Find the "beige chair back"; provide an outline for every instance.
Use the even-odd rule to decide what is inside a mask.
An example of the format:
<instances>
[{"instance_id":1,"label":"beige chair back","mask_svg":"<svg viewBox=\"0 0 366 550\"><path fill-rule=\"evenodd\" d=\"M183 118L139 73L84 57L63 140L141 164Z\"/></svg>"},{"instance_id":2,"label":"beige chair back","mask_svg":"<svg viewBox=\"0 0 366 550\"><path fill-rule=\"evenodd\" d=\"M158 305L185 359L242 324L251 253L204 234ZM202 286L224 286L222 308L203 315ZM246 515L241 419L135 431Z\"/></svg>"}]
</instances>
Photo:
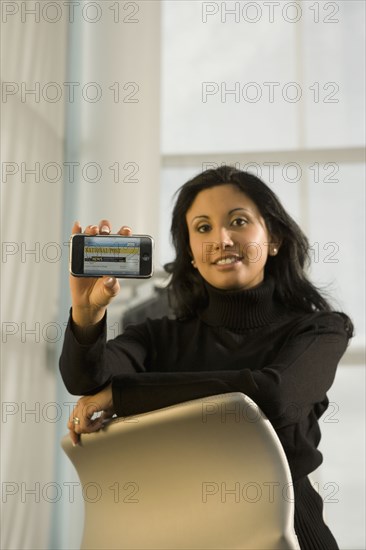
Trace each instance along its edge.
<instances>
[{"instance_id":1,"label":"beige chair back","mask_svg":"<svg viewBox=\"0 0 366 550\"><path fill-rule=\"evenodd\" d=\"M228 393L187 402L135 416L115 419L99 432L81 436L81 446L73 447L67 435L62 441L62 446L77 470L85 495L85 517L82 550L100 549L149 550L201 549L300 550L293 528L294 497L289 468L282 446L271 424L254 402L242 393Z\"/></svg>"}]
</instances>

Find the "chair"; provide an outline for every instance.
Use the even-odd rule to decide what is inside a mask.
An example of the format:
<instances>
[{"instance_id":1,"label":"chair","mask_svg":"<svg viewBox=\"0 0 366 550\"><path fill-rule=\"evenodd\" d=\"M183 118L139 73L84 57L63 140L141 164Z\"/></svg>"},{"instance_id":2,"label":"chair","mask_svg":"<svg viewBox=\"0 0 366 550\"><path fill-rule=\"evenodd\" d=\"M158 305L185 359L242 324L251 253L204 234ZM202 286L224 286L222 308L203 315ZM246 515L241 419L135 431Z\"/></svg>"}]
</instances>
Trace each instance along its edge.
<instances>
[{"instance_id":1,"label":"chair","mask_svg":"<svg viewBox=\"0 0 366 550\"><path fill-rule=\"evenodd\" d=\"M97 433L83 435L79 446L73 447L68 436L63 437L62 446L77 470L85 494L92 493L92 498L85 498L85 521L81 548L85 550L98 549L150 550L201 549L300 550L293 526L294 498L289 467L281 444L271 424L253 401L243 394L235 392L194 400L143 414L115 419Z\"/></svg>"}]
</instances>

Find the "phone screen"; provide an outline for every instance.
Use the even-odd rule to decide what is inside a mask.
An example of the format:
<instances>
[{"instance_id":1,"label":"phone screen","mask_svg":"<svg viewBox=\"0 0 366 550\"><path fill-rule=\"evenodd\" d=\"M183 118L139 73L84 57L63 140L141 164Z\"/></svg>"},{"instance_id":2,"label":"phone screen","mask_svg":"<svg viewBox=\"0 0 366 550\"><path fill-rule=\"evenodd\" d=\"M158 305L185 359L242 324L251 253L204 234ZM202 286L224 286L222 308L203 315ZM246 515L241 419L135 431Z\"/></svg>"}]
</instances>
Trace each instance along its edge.
<instances>
[{"instance_id":1,"label":"phone screen","mask_svg":"<svg viewBox=\"0 0 366 550\"><path fill-rule=\"evenodd\" d=\"M140 238L132 239L119 239L117 244L115 239L108 237L103 237L103 240L90 236L92 237L85 237L84 252L84 274L102 274L111 272L122 275L134 276L139 275L140 265Z\"/></svg>"}]
</instances>

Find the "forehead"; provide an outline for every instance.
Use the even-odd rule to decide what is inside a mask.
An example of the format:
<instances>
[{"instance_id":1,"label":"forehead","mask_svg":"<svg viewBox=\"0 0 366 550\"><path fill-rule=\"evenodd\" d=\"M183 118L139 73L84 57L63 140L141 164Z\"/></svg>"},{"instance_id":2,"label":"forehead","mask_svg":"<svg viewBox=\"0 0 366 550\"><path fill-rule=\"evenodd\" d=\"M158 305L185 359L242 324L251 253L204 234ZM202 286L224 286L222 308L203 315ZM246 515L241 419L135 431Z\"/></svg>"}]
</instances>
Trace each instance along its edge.
<instances>
[{"instance_id":1,"label":"forehead","mask_svg":"<svg viewBox=\"0 0 366 550\"><path fill-rule=\"evenodd\" d=\"M224 214L235 208L244 208L250 211L255 215L260 216L260 212L253 200L236 186L231 184L224 184L202 190L197 195L187 213L187 219L200 215L212 216L216 214Z\"/></svg>"}]
</instances>

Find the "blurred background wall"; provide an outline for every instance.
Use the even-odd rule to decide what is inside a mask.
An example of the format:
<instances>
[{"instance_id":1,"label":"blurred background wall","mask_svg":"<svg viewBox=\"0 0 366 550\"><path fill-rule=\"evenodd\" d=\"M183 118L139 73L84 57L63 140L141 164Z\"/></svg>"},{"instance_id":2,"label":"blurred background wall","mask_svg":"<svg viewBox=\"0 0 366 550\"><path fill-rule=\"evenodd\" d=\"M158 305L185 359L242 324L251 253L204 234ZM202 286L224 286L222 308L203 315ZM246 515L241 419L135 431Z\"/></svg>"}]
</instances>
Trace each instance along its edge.
<instances>
[{"instance_id":1,"label":"blurred background wall","mask_svg":"<svg viewBox=\"0 0 366 550\"><path fill-rule=\"evenodd\" d=\"M110 310L108 330L111 337L120 331L122 313L151 296L163 273L162 265L173 258L169 235L173 192L189 178L208 167L229 163L258 174L271 186L310 239L313 254L312 279L333 294L333 303L353 317L357 334L342 361L330 395L331 405L321 422L325 463L313 476L325 502L326 518L343 550L364 549L365 339L364 281L365 277L365 194L364 190L365 98L365 3L360 1L318 2L294 2L108 1L1 1L2 227L1 325L2 339L2 433L1 437L2 547L9 549L66 549L79 547L83 518L83 497L77 477L59 446L75 396L67 394L58 374L58 360L70 302L68 287L68 241L72 222L78 218L83 227L106 216L116 230L123 224L131 225L135 232L152 234L156 242L155 278L148 282L124 282L119 298Z\"/></svg>"}]
</instances>

